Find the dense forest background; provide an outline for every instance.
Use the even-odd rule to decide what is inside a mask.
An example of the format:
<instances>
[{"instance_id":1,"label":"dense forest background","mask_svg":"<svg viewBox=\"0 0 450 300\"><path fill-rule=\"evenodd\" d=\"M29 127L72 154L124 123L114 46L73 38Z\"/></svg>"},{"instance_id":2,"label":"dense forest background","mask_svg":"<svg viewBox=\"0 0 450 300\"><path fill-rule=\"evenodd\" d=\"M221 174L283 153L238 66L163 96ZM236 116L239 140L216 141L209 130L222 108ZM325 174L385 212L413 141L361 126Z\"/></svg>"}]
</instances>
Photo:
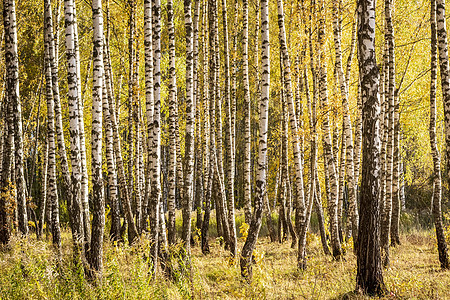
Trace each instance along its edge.
<instances>
[{"instance_id":1,"label":"dense forest background","mask_svg":"<svg viewBox=\"0 0 450 300\"><path fill-rule=\"evenodd\" d=\"M430 57L425 54L430 52L429 33L429 4L425 1L396 1L392 16L396 42L395 46L401 134L400 152L403 169L404 199L406 208L412 210L416 216L420 215L420 225L432 226L430 215L426 210L430 207L432 188L432 160L428 134ZM38 150L37 158L42 162L42 147L46 132L46 117L43 59L43 4L38 1L17 1L19 67L21 94L23 104L24 126L24 151L30 160L34 149ZM119 122L122 135L126 134L128 87L128 53L128 13L127 3L123 1L112 1L109 5L111 28L110 44L112 65L114 70L116 91L119 98ZM279 161L281 114L281 88L278 31L276 2L271 4L270 26L271 34L271 93L269 125L268 173L269 193L274 192ZM92 106L92 94L89 89L92 84L92 36L91 5L85 1L79 1L78 5L78 25L80 38L81 75L85 113L85 124L89 124ZM327 2L326 40L328 75L330 91L330 107L336 123L335 128L342 128L342 104L339 97L338 84L334 75L334 51L331 8L332 4ZM174 6L175 22L176 72L180 116L184 114L183 100L185 91L185 55L183 2L176 2ZM161 58L162 80L161 90L162 132L162 148L167 147L169 138L168 127L168 67L169 61L166 5L162 1L162 53ZM300 2L285 3L286 28L289 48L292 59L303 49L304 35L301 19ZM349 52L353 25L355 21L355 2L343 0L341 5L342 31L342 52L345 60ZM257 157L257 125L258 118L256 88L255 51L249 51L250 77L250 90L252 102L252 158ZM68 137L68 116L66 71L64 55L64 40L60 38L60 57L59 61L61 96L65 132ZM349 88L349 107L354 124L357 112L358 76L356 57L354 57ZM377 1L377 62L383 62L383 2ZM234 57L242 53L242 2L238 7L238 26L230 26L230 39L237 37L237 54L231 53ZM242 58L238 57L237 87L237 120L242 120L243 91L242 70ZM143 39L143 5L138 5L136 10L138 34L136 40L141 58L144 58ZM249 10L249 48L254 50L257 3L251 2ZM437 128L437 140L441 150L444 144L442 102L438 101ZM184 119L180 117L180 151L184 152ZM243 195L242 181L239 177L244 173L237 168L237 195ZM229 7L229 25L234 23L234 3L228 3ZM139 94L144 106L144 81L140 79ZM237 167L242 159L241 147L236 148ZM144 78L144 60L140 59L140 78ZM64 19L60 18L60 36L64 36ZM242 122L236 122L237 139L243 126ZM40 136L37 149L35 133L38 123ZM90 145L90 131L86 129L86 145ZM319 174L323 178L323 163L318 162ZM304 67L309 64L308 56L300 60ZM35 193L39 193L40 181L36 180ZM447 207L447 197L443 197L442 206ZM306 128L302 133L307 140L309 132ZM438 88L438 99L442 95ZM88 164L91 156L87 154ZM446 188L446 180L442 181ZM441 172L446 177L447 172ZM223 31L219 29L221 37Z\"/></svg>"},{"instance_id":2,"label":"dense forest background","mask_svg":"<svg viewBox=\"0 0 450 300\"><path fill-rule=\"evenodd\" d=\"M297 0L293 1L189 0L93 0L4 0L1 33L2 54L0 63L2 106L2 212L11 217L12 238L4 238L0 266L5 266L5 288L0 288L0 297L16 298L27 290L57 297L106 298L126 290L126 284L114 286L115 273L125 274L132 287L126 297L134 298L141 293L158 298L233 297L276 297L277 284L269 280L268 264L286 291L295 281L310 286L328 271L317 266L331 264L328 270L333 278L343 274L342 287L358 287L367 294L420 297L411 277L417 276L435 298L445 297L445 287L433 288L435 281L409 265L397 265L401 261L425 260L435 268L449 269L447 249L440 242L450 239L449 167L446 147L444 101L440 84L448 79L441 66L433 68L433 45L441 42L442 27L432 39L433 25L430 9L438 11L437 24L445 1L416 1L357 1ZM379 73L377 116L380 136L364 134L366 98L362 52L364 25L359 9L375 8L374 51ZM23 184L17 157L8 168L12 174L5 176L5 151L12 124L9 50L13 4L16 16L18 72L23 146ZM361 252L356 235L376 220L375 282L383 264L386 276L373 291L359 281ZM382 151L372 157L381 159L377 209L368 211L363 180L366 142L379 140ZM31 287L15 276L28 267L38 273L47 269L72 271L65 284L54 274L45 288ZM69 5L75 5L79 70L73 73L70 23L67 12ZM321 279L324 296L316 293L315 285L307 292L296 290L279 298L344 296L344 290L335 290ZM442 160L438 161L430 144L430 89L436 92L435 141ZM56 81L59 85L62 133L58 131L58 110L52 111ZM436 160L442 171L442 200L437 189ZM434 227L440 225L444 239L436 242ZM73 112L82 113L76 135ZM40 251L45 269L29 267L39 261ZM58 291L48 291L51 280L57 281ZM26 231L21 224L23 206L26 211ZM357 216L367 210L374 220ZM74 101L73 86L77 86L79 99ZM417 249L428 254L420 258L413 252ZM123 267L131 262L137 267L134 271ZM237 282L239 264L244 281ZM29 275L42 283L45 276ZM296 270L285 271L283 261ZM52 237L53 249L43 236ZM61 152L60 135L67 151ZM80 153L73 152L78 138ZM437 73L437 89L432 77ZM149 290L139 286L149 282ZM11 282L21 282L16 289Z\"/></svg>"}]
</instances>

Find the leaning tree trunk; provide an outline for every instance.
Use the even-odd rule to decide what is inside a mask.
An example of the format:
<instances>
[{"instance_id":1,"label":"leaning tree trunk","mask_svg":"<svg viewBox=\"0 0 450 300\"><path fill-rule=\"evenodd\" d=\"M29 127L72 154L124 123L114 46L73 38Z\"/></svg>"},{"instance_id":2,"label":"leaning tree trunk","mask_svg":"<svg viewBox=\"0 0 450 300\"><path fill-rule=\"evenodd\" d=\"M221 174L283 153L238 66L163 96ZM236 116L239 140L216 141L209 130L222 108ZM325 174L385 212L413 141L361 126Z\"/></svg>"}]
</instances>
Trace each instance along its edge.
<instances>
[{"instance_id":1,"label":"leaning tree trunk","mask_svg":"<svg viewBox=\"0 0 450 300\"><path fill-rule=\"evenodd\" d=\"M118 177L119 189L127 223L130 228L128 239L130 245L138 238L137 228L136 228L131 207L130 198L130 193L128 189L125 173L125 169L122 154L121 140L120 139L118 121L117 122L116 103L114 98L113 98L111 77L106 77L109 96L108 98L109 102L109 113L111 120L113 132L114 148L114 152L116 160L117 165Z\"/></svg>"},{"instance_id":2,"label":"leaning tree trunk","mask_svg":"<svg viewBox=\"0 0 450 300\"><path fill-rule=\"evenodd\" d=\"M291 80L291 66L289 54L286 41L286 36L284 20L284 15L283 0L277 0L278 12L279 39L282 55L282 59L284 67L283 70L283 76L287 102L289 113L289 121L291 128L291 132L293 143L293 151L295 170L296 214L295 218L296 224L296 230L298 234L301 230L301 226L304 226L305 210L305 205L303 181L303 169L300 150L297 122L294 99L293 98Z\"/></svg>"},{"instance_id":3,"label":"leaning tree trunk","mask_svg":"<svg viewBox=\"0 0 450 300\"><path fill-rule=\"evenodd\" d=\"M223 29L224 41L225 63L225 88L224 92L226 116L225 122L225 151L226 155L225 160L227 166L226 173L227 207L228 214L227 214L229 230L229 241L230 252L234 258L237 254L237 243L234 206L234 174L235 162L233 146L233 135L231 99L230 72L230 55L228 35L227 8L227 4L226 0L222 0L222 9Z\"/></svg>"},{"instance_id":4,"label":"leaning tree trunk","mask_svg":"<svg viewBox=\"0 0 450 300\"><path fill-rule=\"evenodd\" d=\"M256 183L255 204L255 208L250 225L247 238L242 250L240 262L242 276L250 282L252 278L253 251L259 234L262 218L264 197L267 192L266 166L267 160L267 141L268 119L268 114L270 91L270 55L269 32L269 0L261 0L261 26L262 48L262 78L259 120L259 142L258 165Z\"/></svg>"},{"instance_id":5,"label":"leaning tree trunk","mask_svg":"<svg viewBox=\"0 0 450 300\"><path fill-rule=\"evenodd\" d=\"M217 188L220 197L216 197L216 217L218 217L220 221L216 221L221 227L226 249L229 249L230 243L229 224L228 224L226 200L225 188L223 160L223 154L222 107L221 89L217 87L215 101L216 109L216 156L218 172L219 177L217 182L221 184ZM218 0L215 0L214 34L215 62L216 60L215 68L217 84L219 84L220 80L220 58L219 35L219 30L218 17L219 7Z\"/></svg>"},{"instance_id":6,"label":"leaning tree trunk","mask_svg":"<svg viewBox=\"0 0 450 300\"><path fill-rule=\"evenodd\" d=\"M379 72L376 64L375 47L375 0L358 0L358 52L363 112L362 118L363 122L363 145L362 180L361 189L359 229L357 237L357 265L356 290L365 294L381 296L387 291L383 279L379 239L379 212L380 164L380 150L379 125L380 103L378 91L379 79Z\"/></svg>"},{"instance_id":7,"label":"leaning tree trunk","mask_svg":"<svg viewBox=\"0 0 450 300\"><path fill-rule=\"evenodd\" d=\"M436 92L437 70L437 43L436 8L436 0L431 0L431 11L430 15L431 31L431 67L430 90L430 122L429 129L431 149L433 160L434 171L433 178L432 212L436 230L436 235L439 257L441 268L449 270L450 266L442 220L441 203L442 186L441 181L440 156L437 145L436 128ZM442 10L442 6L438 8ZM441 67L441 73L443 70L441 65ZM442 22L443 19L439 20Z\"/></svg>"},{"instance_id":8,"label":"leaning tree trunk","mask_svg":"<svg viewBox=\"0 0 450 300\"><path fill-rule=\"evenodd\" d=\"M317 143L316 118L316 105L311 105L308 103L309 116L311 116L310 123L310 131L312 138L310 144L311 153L310 156L310 162L309 195L304 222L301 227L299 234L298 243L298 249L297 264L299 269L302 270L306 269L307 264L306 249L306 245L307 231L309 226L312 209L314 201L315 194L317 190L315 184L316 184L317 164L316 160L317 156Z\"/></svg>"},{"instance_id":9,"label":"leaning tree trunk","mask_svg":"<svg viewBox=\"0 0 450 300\"><path fill-rule=\"evenodd\" d=\"M96 273L96 277L101 277L103 268L103 240L105 224L105 212L104 208L105 204L103 182L102 157L102 106L104 71L103 60L103 43L104 41L103 28L102 0L93 0L92 6L93 18L93 84L92 107L92 132L91 136L92 158L92 179L93 193L92 195L93 211L91 247L89 258L91 267Z\"/></svg>"}]
</instances>

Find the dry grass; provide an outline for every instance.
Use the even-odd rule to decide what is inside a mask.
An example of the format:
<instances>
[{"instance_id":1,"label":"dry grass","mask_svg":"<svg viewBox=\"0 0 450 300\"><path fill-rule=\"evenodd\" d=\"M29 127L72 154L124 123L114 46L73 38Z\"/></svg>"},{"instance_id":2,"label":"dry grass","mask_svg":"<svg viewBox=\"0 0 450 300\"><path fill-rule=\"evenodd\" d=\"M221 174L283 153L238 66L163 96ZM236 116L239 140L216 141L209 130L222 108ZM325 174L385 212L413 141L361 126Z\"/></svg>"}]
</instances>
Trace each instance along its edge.
<instances>
[{"instance_id":1,"label":"dry grass","mask_svg":"<svg viewBox=\"0 0 450 300\"><path fill-rule=\"evenodd\" d=\"M253 284L248 284L241 280L238 266L230 264L229 255L215 240L211 240L211 255L203 256L197 246L192 251L193 276L191 281L181 274L176 274L178 279L171 282L159 274L155 280L149 276L146 255L149 246L144 243L131 247L124 246L116 247L107 242L105 246L105 269L102 283L93 283L86 280L81 269L71 264L70 235L66 230L63 235L62 261L58 260L49 243L33 240L14 239L9 250L0 253L0 299L184 299L188 298L205 299L339 299L349 297L353 299L367 299L362 296L357 296L350 294L355 286L355 257L349 250L344 260L335 261L323 254L317 237L311 235L309 239L308 254L309 258L307 271L301 272L296 269L296 251L290 248L288 243L281 244L269 242L266 238L262 238L257 245L259 262L254 268ZM450 299L450 271L440 271L433 237L431 232L416 232L402 237L402 245L391 250L391 267L384 271L385 281L391 293L388 299Z\"/></svg>"}]
</instances>

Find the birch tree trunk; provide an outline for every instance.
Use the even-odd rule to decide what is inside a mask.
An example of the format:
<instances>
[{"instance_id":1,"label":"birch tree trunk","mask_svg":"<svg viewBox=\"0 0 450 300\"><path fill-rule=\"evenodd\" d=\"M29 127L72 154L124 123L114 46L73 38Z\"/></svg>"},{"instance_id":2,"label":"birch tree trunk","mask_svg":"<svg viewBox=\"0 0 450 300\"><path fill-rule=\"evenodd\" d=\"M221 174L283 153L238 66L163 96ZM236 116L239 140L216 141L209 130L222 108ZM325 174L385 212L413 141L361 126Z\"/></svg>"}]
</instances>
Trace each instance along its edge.
<instances>
[{"instance_id":1,"label":"birch tree trunk","mask_svg":"<svg viewBox=\"0 0 450 300\"><path fill-rule=\"evenodd\" d=\"M318 189L316 188L317 166L317 160L316 162L317 154L317 136L316 123L317 117L316 108L316 104L311 105L308 94L307 93L308 105L308 111L310 118L310 132L312 136L310 144L311 153L310 156L310 165L309 192L309 196L304 223L301 227L301 231L299 233L298 254L297 259L298 269L305 270L307 265L306 248L306 243L307 231L309 226L312 209L315 199L313 198L317 197L316 192ZM329 246L326 246L327 251Z\"/></svg>"},{"instance_id":2,"label":"birch tree trunk","mask_svg":"<svg viewBox=\"0 0 450 300\"><path fill-rule=\"evenodd\" d=\"M343 121L343 129L344 133L343 144L345 138L346 164L346 172L349 194L348 192L349 210L348 227L351 231L353 235L353 241L355 242L358 229L357 193L357 181L354 175L354 164L353 160L354 158L353 141L352 128L348 100L348 88L349 90L348 82L350 73L347 71L346 77L344 74L342 64L341 37L341 28L337 3L333 1L333 10L334 14L333 23L333 28L336 60L335 65L339 82L340 90L342 101L344 118ZM346 69L349 70L349 65L351 65L351 55ZM353 46L350 50L353 51Z\"/></svg>"},{"instance_id":3,"label":"birch tree trunk","mask_svg":"<svg viewBox=\"0 0 450 300\"><path fill-rule=\"evenodd\" d=\"M113 141L114 151L117 167L118 175L118 179L120 194L124 209L125 213L126 221L130 229L129 232L128 241L131 245L138 237L137 229L134 222L130 199L130 193L128 189L125 173L125 169L123 160L121 143L117 119L116 108L116 102L113 97L111 77L106 77L107 83L106 81L109 98L108 96L109 106L109 115L111 119L113 134Z\"/></svg>"},{"instance_id":4,"label":"birch tree trunk","mask_svg":"<svg viewBox=\"0 0 450 300\"><path fill-rule=\"evenodd\" d=\"M219 19L218 15L219 11L219 1L215 1L214 34L214 52L216 64L215 63L216 83L219 87L215 91L216 133L216 163L218 171L218 179L219 186L217 186L218 196L216 199L216 217L218 225L220 226L225 243L225 248L230 250L230 235L227 214L228 216L227 207L227 200L225 192L225 180L223 154L223 138L222 105L222 101L220 83L220 64L221 62L220 57L219 34Z\"/></svg>"},{"instance_id":5,"label":"birch tree trunk","mask_svg":"<svg viewBox=\"0 0 450 300\"><path fill-rule=\"evenodd\" d=\"M43 157L42 175L41 188L41 200L39 209L40 209L38 217L37 239L41 239L43 235L43 228L45 221L45 214L46 210L48 210L49 203L47 201L47 195L48 161L48 154L49 150L48 143L45 143ZM49 223L47 220L48 226L49 228Z\"/></svg>"},{"instance_id":6,"label":"birch tree trunk","mask_svg":"<svg viewBox=\"0 0 450 300\"><path fill-rule=\"evenodd\" d=\"M437 62L437 49L439 45L439 54L441 78L442 89L444 100L445 115L447 116L449 112L448 108L449 94L449 69L445 17L445 2L438 0L431 0L431 11L430 15L431 31L431 67L430 90L430 124L429 131L434 170L433 187L432 210L436 231L436 235L440 264L442 269L449 269L450 266L442 220L441 203L441 195L442 191L441 182L440 157L437 146L436 129L436 98ZM445 118L447 131L446 132L447 146L448 144L448 118Z\"/></svg>"},{"instance_id":7,"label":"birch tree trunk","mask_svg":"<svg viewBox=\"0 0 450 300\"><path fill-rule=\"evenodd\" d=\"M62 190L65 192L61 195L67 195L60 200L66 200L69 213L69 222L72 222L71 176L70 174L65 141L64 130L63 132L62 116L60 95L59 86L59 68L58 70L59 62L58 52L59 38L58 27L59 15L59 0L58 3L57 12L58 12L55 24L55 34L53 35L54 55L53 59L50 57L50 60L52 76L52 91L54 100L55 120L56 137L60 164L63 182ZM50 51L50 56L53 55Z\"/></svg>"},{"instance_id":8,"label":"birch tree trunk","mask_svg":"<svg viewBox=\"0 0 450 300\"><path fill-rule=\"evenodd\" d=\"M47 138L48 164L46 177L48 173L48 199L49 205L52 209L52 240L57 249L60 249L61 245L61 236L59 220L59 206L56 181L56 149L55 134L54 101L52 75L52 62L54 58L54 45L51 0L44 0L44 18L45 22L44 29L45 59L46 99L47 97ZM45 210L45 206L44 206L41 214L43 222L43 214Z\"/></svg>"},{"instance_id":9,"label":"birch tree trunk","mask_svg":"<svg viewBox=\"0 0 450 300\"><path fill-rule=\"evenodd\" d=\"M213 151L209 148L214 144L211 140L211 134L214 135L214 128L209 124L212 119L210 112L211 97L214 86L214 74L209 67L209 63L214 58L209 54L210 44L211 38L208 34L208 26L211 27L213 17L211 11L212 8L210 4L211 0L205 0L203 7L204 7L203 46L203 95L204 117L204 124L203 128L205 136L203 149L203 153L205 160L204 184L205 188L205 194L204 213L201 231L201 245L202 253L205 254L209 253L209 246L207 238L209 229L210 214L211 206L211 182L213 171L211 167L211 158Z\"/></svg>"},{"instance_id":10,"label":"birch tree trunk","mask_svg":"<svg viewBox=\"0 0 450 300\"><path fill-rule=\"evenodd\" d=\"M22 115L19 87L19 67L17 39L16 15L15 0L5 0L3 3L5 39L5 46L6 90L6 98L12 110L10 115L11 119L7 122L12 122L10 129L14 130L10 133L14 133L15 167L16 195L18 219L18 228L21 234L25 236L28 235L28 222L25 191L26 187L24 174L23 157ZM5 240L9 240L9 234L6 235Z\"/></svg>"},{"instance_id":11,"label":"birch tree trunk","mask_svg":"<svg viewBox=\"0 0 450 300\"><path fill-rule=\"evenodd\" d=\"M153 33L153 76L154 84L153 89L154 105L154 109L152 121L152 127L153 131L152 138L153 145L152 146L152 185L150 205L150 218L151 222L150 226L151 234L151 239L150 255L153 265L153 270L155 270L157 264L158 248L159 222L159 204L161 196L161 170L160 166L161 156L161 139L160 116L161 103L160 100L161 74L160 68L161 54L161 4L160 0L152 0L152 16L154 32Z\"/></svg>"},{"instance_id":12,"label":"birch tree trunk","mask_svg":"<svg viewBox=\"0 0 450 300\"><path fill-rule=\"evenodd\" d=\"M4 85L6 89L5 98L5 102L4 106L6 111L5 114L5 135L3 147L2 172L1 174L2 178L2 191L0 199L0 241L3 245L7 245L9 243L11 236L11 227L12 215L9 208L13 205L10 193L12 192L11 187L11 182L13 154L13 145L14 141L13 128L14 124L13 123L12 104L9 95L11 91L11 86L9 83ZM5 32L9 32L9 26L10 22L8 0L5 0L3 8L4 12L4 24ZM8 81L11 75L7 70L6 74L6 78ZM11 55L9 55L7 59L11 59Z\"/></svg>"},{"instance_id":13,"label":"birch tree trunk","mask_svg":"<svg viewBox=\"0 0 450 300\"><path fill-rule=\"evenodd\" d=\"M90 225L89 202L88 177L85 135L84 118L84 105L82 96L81 79L81 73L78 32L76 8L76 2L73 2L74 20L73 28L74 44L76 59L77 79L78 107L79 111L78 115L79 119L79 133L80 145L81 167L81 197L83 208L83 218L84 234L85 250L87 254L90 251L91 231Z\"/></svg>"},{"instance_id":14,"label":"birch tree trunk","mask_svg":"<svg viewBox=\"0 0 450 300\"><path fill-rule=\"evenodd\" d=\"M389 266L389 236L391 224L392 204L393 170L393 153L394 119L394 114L395 70L394 42L392 18L391 16L392 12L393 0L385 0L385 13L386 31L385 36L388 48L387 47L389 65L387 98L388 104L387 104L389 108L387 112L389 121L387 131L388 136L386 168L386 193L384 209L382 213L381 228L381 245L383 252L383 266Z\"/></svg>"},{"instance_id":15,"label":"birch tree trunk","mask_svg":"<svg viewBox=\"0 0 450 300\"><path fill-rule=\"evenodd\" d=\"M399 99L398 95L394 95L394 134L393 167L393 175L392 198L392 212L390 233L391 241L391 246L401 245L400 244L399 230L400 222L401 203L400 198L400 178L399 174L400 168L400 154L399 145L400 135L399 112Z\"/></svg>"},{"instance_id":16,"label":"birch tree trunk","mask_svg":"<svg viewBox=\"0 0 450 300\"><path fill-rule=\"evenodd\" d=\"M111 207L111 218L110 239L113 241L120 241L120 235L121 222L120 217L120 207L118 195L118 187L117 170L116 157L114 153L114 142L113 125L110 105L114 100L114 94L112 88L112 70L109 62L110 60L108 50L108 46L105 44L109 41L105 39L106 43L104 44L103 51L104 55L103 58L105 74L104 72L103 89L104 89L102 93L103 119L105 124L105 145L106 159L108 174L109 200Z\"/></svg>"},{"instance_id":17,"label":"birch tree trunk","mask_svg":"<svg viewBox=\"0 0 450 300\"><path fill-rule=\"evenodd\" d=\"M359 228L357 239L357 266L356 287L357 291L371 295L384 295L387 290L384 283L379 243L379 215L380 163L380 146L379 127L380 103L378 91L379 79L379 72L376 64L375 47L375 1L369 0L358 0L358 56L361 86L361 94L363 106L363 152L362 177Z\"/></svg>"},{"instance_id":18,"label":"birch tree trunk","mask_svg":"<svg viewBox=\"0 0 450 300\"><path fill-rule=\"evenodd\" d=\"M199 57L199 23L201 22L200 17L200 0L195 0L193 23L193 40L194 38L193 47L193 78L194 84L193 101L195 104L195 134L194 157L194 174L195 172L194 181L193 197L195 208L197 211L196 225L194 230L195 235L198 237L198 231L201 227L201 208L203 201L202 169L201 137L201 116L202 108L200 98L201 100L201 91L199 83L199 69L198 65ZM191 234L191 243L195 246L194 234Z\"/></svg>"},{"instance_id":19,"label":"birch tree trunk","mask_svg":"<svg viewBox=\"0 0 450 300\"><path fill-rule=\"evenodd\" d=\"M281 78L281 89L280 93L282 109L282 117L281 124L282 130L280 163L281 175L281 187L278 199L279 209L279 217L280 229L278 233L280 242L287 240L289 233L294 234L295 236L295 231L291 233L288 226L287 222L286 201L287 191L286 189L288 177L288 119L287 110L286 99L284 91L284 81L282 76ZM281 59L280 58L280 69L281 75L283 67ZM279 57L281 58L281 52Z\"/></svg>"},{"instance_id":20,"label":"birch tree trunk","mask_svg":"<svg viewBox=\"0 0 450 300\"><path fill-rule=\"evenodd\" d=\"M103 27L102 0L93 0L92 4L93 24L93 77L92 132L91 136L92 158L92 178L93 192L92 196L93 209L92 232L90 258L90 264L92 269L96 272L95 276L101 278L103 267L103 240L105 224L105 205L103 183L102 158L102 109L103 87L104 74L103 57L103 44L104 40Z\"/></svg>"},{"instance_id":21,"label":"birch tree trunk","mask_svg":"<svg viewBox=\"0 0 450 300\"><path fill-rule=\"evenodd\" d=\"M222 9L223 31L224 41L225 63L225 90L224 92L226 117L225 122L225 152L226 172L227 208L228 214L227 214L229 230L229 242L230 252L234 258L237 254L237 243L235 219L234 200L234 181L235 173L234 175L235 161L233 144L233 132L231 95L230 74L230 55L228 34L227 9L227 4L226 0L222 0Z\"/></svg>"},{"instance_id":22,"label":"birch tree trunk","mask_svg":"<svg viewBox=\"0 0 450 300\"><path fill-rule=\"evenodd\" d=\"M136 195L135 182L137 183L138 178L135 178L135 174L134 170L138 168L135 164L135 155L137 136L136 132L134 130L135 120L133 117L136 105L137 105L135 96L137 92L137 88L135 74L135 68L137 67L136 58L136 49L135 45L136 37L136 0L127 0L127 13L129 14L128 23L128 70L128 97L127 101L128 115L127 131L128 149L128 183L129 195L134 218L138 220L138 214L136 210ZM134 221L138 235L140 231L139 223ZM131 230L131 226L128 226L128 236L132 235Z\"/></svg>"},{"instance_id":23,"label":"birch tree trunk","mask_svg":"<svg viewBox=\"0 0 450 300\"><path fill-rule=\"evenodd\" d=\"M248 44L248 29L249 25L248 6L248 0L243 0L243 37L242 41L243 53L243 78L244 100L244 163L243 167L244 181L243 180L244 194L243 201L245 217L245 223L250 224L252 218L251 205L251 127L251 104L250 97L249 74Z\"/></svg>"},{"instance_id":24,"label":"birch tree trunk","mask_svg":"<svg viewBox=\"0 0 450 300\"><path fill-rule=\"evenodd\" d=\"M289 55L286 42L286 36L284 20L284 15L283 0L277 0L278 14L279 38L282 55L283 64L284 66L283 71L284 82L289 113L289 121L291 128L291 133L292 137L295 172L296 210L296 231L299 233L304 223L305 213L305 206L303 182L303 168L301 158L296 114L295 109L295 105L292 92L291 77L291 67Z\"/></svg>"},{"instance_id":25,"label":"birch tree trunk","mask_svg":"<svg viewBox=\"0 0 450 300\"><path fill-rule=\"evenodd\" d=\"M328 206L330 222L331 246L333 255L336 259L340 257L342 253L338 232L337 206L338 204L338 182L336 164L336 159L333 153L329 121L328 91L327 90L327 72L324 44L325 33L324 22L324 18L322 15L319 19L318 35L319 51L318 60L319 58L319 90L322 110L325 115L322 122L323 134L323 144L325 160L324 161L324 166L327 170L330 187L330 194ZM321 9L323 12L323 1L321 1Z\"/></svg>"},{"instance_id":26,"label":"birch tree trunk","mask_svg":"<svg viewBox=\"0 0 450 300\"><path fill-rule=\"evenodd\" d=\"M80 143L79 91L78 80L79 74L77 66L78 65L76 52L75 35L76 20L75 15L75 5L73 0L64 0L65 22L65 36L67 64L68 97L69 109L70 131L71 139L70 144L72 172L71 179L71 203L72 231L74 246L74 250L75 256L79 256L84 263L84 233L83 202L81 196L81 187L82 173Z\"/></svg>"},{"instance_id":27,"label":"birch tree trunk","mask_svg":"<svg viewBox=\"0 0 450 300\"><path fill-rule=\"evenodd\" d=\"M289 152L288 150L289 138L288 126L289 120L287 99L285 91L286 89L285 80L284 76L281 77L282 117L282 133L283 131L282 140L282 153L281 158L282 164L281 168L283 185L282 192L281 205L280 210L282 210L281 221L286 223L285 227L286 239L289 234L292 236L292 242L291 246L292 248L296 247L297 243L297 233L294 228L292 224L291 217L291 188L289 180L288 156ZM282 60L282 55L280 51L280 72L282 75L284 70Z\"/></svg>"},{"instance_id":28,"label":"birch tree trunk","mask_svg":"<svg viewBox=\"0 0 450 300\"><path fill-rule=\"evenodd\" d=\"M266 0L261 0L261 26L262 48L262 78L259 119L259 143L258 164L256 185L255 208L250 225L247 238L242 250L240 262L241 270L241 275L248 281L252 281L252 255L259 233L261 225L263 209L263 203L267 187L266 171L267 155L267 141L268 119L268 114L270 91L270 62L269 25L269 2Z\"/></svg>"},{"instance_id":29,"label":"birch tree trunk","mask_svg":"<svg viewBox=\"0 0 450 300\"><path fill-rule=\"evenodd\" d=\"M175 42L174 19L173 2L172 0L168 0L167 4L168 16L169 49L169 133L170 137L169 142L169 161L168 180L169 184L168 199L168 222L167 226L168 230L168 239L170 244L175 244L176 237L175 224L175 213L176 181L177 160L176 145L176 133L177 113L176 96L177 98L176 89L176 81L175 50Z\"/></svg>"},{"instance_id":30,"label":"birch tree trunk","mask_svg":"<svg viewBox=\"0 0 450 300\"><path fill-rule=\"evenodd\" d=\"M183 207L183 220L182 237L188 261L190 262L190 248L191 226L191 214L193 202L193 185L194 163L194 150L195 114L195 105L193 97L194 88L193 81L193 34L191 10L191 0L184 0L184 13L186 36L186 122L185 145L185 167L183 191L184 200Z\"/></svg>"},{"instance_id":31,"label":"birch tree trunk","mask_svg":"<svg viewBox=\"0 0 450 300\"><path fill-rule=\"evenodd\" d=\"M152 9L153 9L151 0L144 0L144 38L145 54L144 58L145 62L145 88L146 110L147 132L147 155L148 159L147 164L147 176L146 180L151 187L150 194L147 201L148 205L148 210L150 221L150 229L153 241L157 241L158 235L156 229L158 226L157 220L158 214L157 204L153 198L153 185L152 187L154 172L154 158L155 150L153 146L154 139L153 132L154 99L153 62L153 13Z\"/></svg>"}]
</instances>

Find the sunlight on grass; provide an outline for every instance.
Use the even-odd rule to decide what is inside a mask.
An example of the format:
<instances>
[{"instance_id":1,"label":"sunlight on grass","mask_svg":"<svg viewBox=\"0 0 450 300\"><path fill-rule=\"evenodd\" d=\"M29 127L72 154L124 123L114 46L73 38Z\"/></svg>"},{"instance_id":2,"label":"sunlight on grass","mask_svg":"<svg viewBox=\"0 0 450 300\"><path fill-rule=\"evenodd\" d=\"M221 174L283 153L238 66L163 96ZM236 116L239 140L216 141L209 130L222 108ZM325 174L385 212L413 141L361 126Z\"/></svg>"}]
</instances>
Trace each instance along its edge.
<instances>
[{"instance_id":1,"label":"sunlight on grass","mask_svg":"<svg viewBox=\"0 0 450 300\"><path fill-rule=\"evenodd\" d=\"M62 261L55 255L49 242L14 238L10 249L0 254L0 299L190 299L345 299L367 299L361 296L351 296L350 292L354 289L356 272L355 257L350 249L343 260L335 261L330 257L323 255L318 236L310 235L308 250L308 267L306 271L299 272L296 267L296 251L289 247L290 243L271 243L264 237L257 242L257 249L262 255L261 261L254 267L254 278L251 285L241 280L239 266L230 259L228 252L221 248L218 241L211 240L211 254L205 257L197 246L192 249L193 274L192 281L186 276L176 276L177 280L169 281L161 273L153 280L149 274L148 263L148 244L142 243L131 247L124 245L117 247L109 242L105 244L104 261L105 267L102 283L92 283L85 278L81 267L74 266L71 259L70 235L68 231L63 231ZM448 271L440 271L432 232L414 232L402 237L402 245L391 249L391 266L384 271L385 281L391 293L390 299L396 298L409 299L444 299L450 295L450 277Z\"/></svg>"}]
</instances>

